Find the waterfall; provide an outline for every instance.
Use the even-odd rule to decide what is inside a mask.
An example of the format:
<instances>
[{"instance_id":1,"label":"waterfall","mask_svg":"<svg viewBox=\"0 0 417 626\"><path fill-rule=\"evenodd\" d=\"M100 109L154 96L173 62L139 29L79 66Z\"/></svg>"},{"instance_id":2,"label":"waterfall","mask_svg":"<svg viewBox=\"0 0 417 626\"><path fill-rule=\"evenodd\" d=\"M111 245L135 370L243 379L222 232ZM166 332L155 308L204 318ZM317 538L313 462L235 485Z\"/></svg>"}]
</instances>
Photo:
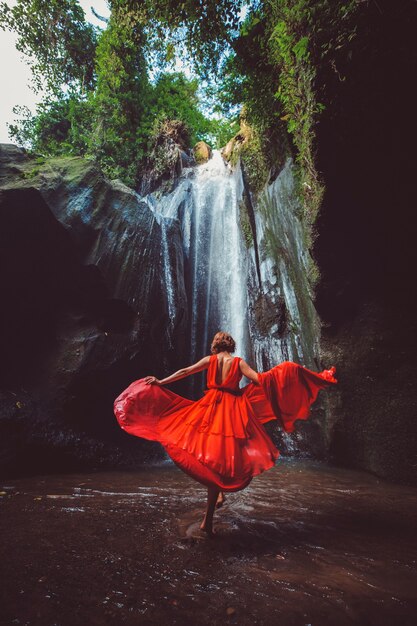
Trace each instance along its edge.
<instances>
[{"instance_id":1,"label":"waterfall","mask_svg":"<svg viewBox=\"0 0 417 626\"><path fill-rule=\"evenodd\" d=\"M235 338L237 353L244 358L248 357L247 277L247 258L239 225L238 205L243 189L241 178L238 171L232 173L225 165L219 151L214 151L213 157L205 164L197 169L192 192L193 214L194 218L191 222L190 244L187 256L190 268L187 291L190 295L191 358L195 359L207 352L212 337L219 329L228 332Z\"/></svg>"},{"instance_id":2,"label":"waterfall","mask_svg":"<svg viewBox=\"0 0 417 626\"><path fill-rule=\"evenodd\" d=\"M309 259L304 243L302 225L298 215L299 208L295 193L292 160L288 160L281 174L253 201L245 186L239 163L233 171L223 160L220 151L214 149L212 157L207 163L194 167L185 168L174 190L167 194L155 192L145 198L161 225L174 219L180 223L183 246L186 290L188 301L188 345L189 363L194 362L209 353L211 337L219 330L230 332L236 341L236 354L243 357L257 369L263 371L284 360L293 360L312 367L317 354L317 320L306 276ZM162 240L169 315L175 316L172 274L165 228ZM198 391L198 380L193 391Z\"/></svg>"}]
</instances>

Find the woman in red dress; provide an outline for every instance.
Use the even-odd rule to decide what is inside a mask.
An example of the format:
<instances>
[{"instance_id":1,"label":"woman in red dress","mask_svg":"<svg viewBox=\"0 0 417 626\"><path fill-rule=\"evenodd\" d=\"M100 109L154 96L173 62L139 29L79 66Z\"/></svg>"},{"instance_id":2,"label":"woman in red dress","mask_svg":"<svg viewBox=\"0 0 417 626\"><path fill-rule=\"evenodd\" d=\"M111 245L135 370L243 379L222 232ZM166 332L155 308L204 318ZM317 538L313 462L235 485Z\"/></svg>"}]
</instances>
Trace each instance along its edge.
<instances>
[{"instance_id":1,"label":"woman in red dress","mask_svg":"<svg viewBox=\"0 0 417 626\"><path fill-rule=\"evenodd\" d=\"M114 409L121 428L133 435L159 441L176 464L189 475L208 487L207 510L200 528L211 535L214 510L224 502L224 491L237 491L246 487L253 477L274 466L279 453L263 426L268 420L278 419L285 431L292 432L296 419L307 419L309 408L321 388L336 382L333 368L318 374L291 362L282 363L263 374L258 374L241 357L232 357L236 343L228 333L220 332L215 335L211 347L212 354L203 358L192 366L184 368L161 380L148 376L132 383L115 401ZM201 399L193 402L162 387L167 384L197 373L207 369L207 390ZM252 382L243 389L238 388L243 375Z\"/></svg>"}]
</instances>

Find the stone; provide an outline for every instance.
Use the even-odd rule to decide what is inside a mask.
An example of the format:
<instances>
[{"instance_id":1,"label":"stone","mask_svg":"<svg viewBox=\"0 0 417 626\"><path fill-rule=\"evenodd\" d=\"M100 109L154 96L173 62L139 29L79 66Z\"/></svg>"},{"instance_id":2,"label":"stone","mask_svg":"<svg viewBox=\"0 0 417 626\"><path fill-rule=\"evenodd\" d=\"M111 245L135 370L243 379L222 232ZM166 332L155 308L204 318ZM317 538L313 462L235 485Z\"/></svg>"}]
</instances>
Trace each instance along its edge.
<instances>
[{"instance_id":1,"label":"stone","mask_svg":"<svg viewBox=\"0 0 417 626\"><path fill-rule=\"evenodd\" d=\"M195 145L193 149L195 160L197 164L202 164L206 162L211 158L212 154L212 149L207 143L203 141L199 141Z\"/></svg>"},{"instance_id":2,"label":"stone","mask_svg":"<svg viewBox=\"0 0 417 626\"><path fill-rule=\"evenodd\" d=\"M166 293L161 225L148 205L132 190L119 181L108 181L94 162L78 157L45 159L29 155L14 146L1 144L0 149L0 242L2 265L0 277L3 300L1 316L2 375L7 391L2 392L2 412L0 416L0 467L4 472L21 473L30 465L31 471L63 470L74 467L135 466L161 452L155 445L128 437L119 429L112 411L113 400L131 381L147 374L162 375L178 365L184 343L187 304L183 280L183 253L179 225L174 219L163 223L169 256L178 270L174 276L176 297L174 315L169 315Z\"/></svg>"}]
</instances>

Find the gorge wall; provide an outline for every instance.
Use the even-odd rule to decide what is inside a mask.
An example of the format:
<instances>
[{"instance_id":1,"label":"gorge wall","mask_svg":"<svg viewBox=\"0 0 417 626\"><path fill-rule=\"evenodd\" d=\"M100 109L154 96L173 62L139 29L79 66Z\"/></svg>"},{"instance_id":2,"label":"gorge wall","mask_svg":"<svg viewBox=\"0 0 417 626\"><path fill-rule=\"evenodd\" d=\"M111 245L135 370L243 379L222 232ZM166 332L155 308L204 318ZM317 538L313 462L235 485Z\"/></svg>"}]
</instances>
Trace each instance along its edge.
<instances>
[{"instance_id":1,"label":"gorge wall","mask_svg":"<svg viewBox=\"0 0 417 626\"><path fill-rule=\"evenodd\" d=\"M414 2L384 2L369 3L361 18L349 57L337 60L338 74L319 76L319 82L326 85L329 102L318 126L317 148L318 166L324 180L326 191L317 228L319 234L314 251L321 273L316 302L322 323L322 346L324 358L337 364L340 383L338 390L329 397L329 454L340 463L368 470L389 479L417 483L417 454L416 339L417 299L415 273L417 265L416 229L415 150L417 135L412 76L417 72L417 55L414 43L417 8Z\"/></svg>"},{"instance_id":2,"label":"gorge wall","mask_svg":"<svg viewBox=\"0 0 417 626\"><path fill-rule=\"evenodd\" d=\"M222 327L235 335L240 353L262 371L287 358L317 369L319 365L319 326L306 276L311 259L305 247L290 157L279 174L255 199L247 185L239 165L232 170L217 151L207 163L184 169L173 190L142 197L118 181L107 181L93 163L77 157L44 160L8 144L1 147L2 278L4 303L2 314L3 377L1 427L2 433L1 466L10 473L84 467L135 466L161 455L160 447L125 436L116 425L112 409L113 400L128 383L148 373L165 374L208 353L211 336ZM290 437L271 432L283 452L321 456L325 453L323 419L312 419L305 429ZM177 389L197 396L201 391L201 379L191 387L178 383ZM320 405L314 409L318 417L323 415Z\"/></svg>"},{"instance_id":3,"label":"gorge wall","mask_svg":"<svg viewBox=\"0 0 417 626\"><path fill-rule=\"evenodd\" d=\"M172 368L183 358L186 304L183 276L181 239L177 223L172 222L164 234L149 207L139 199L136 193L119 182L106 180L94 164L79 158L46 159L31 157L13 145L2 145L0 152L1 176L1 282L2 288L1 329L1 433L0 464L7 473L121 465L130 466L162 454L158 446L125 437L115 422L112 412L113 400L127 382L153 371L157 374ZM164 268L161 243L167 237L175 284L175 313L168 309L165 293Z\"/></svg>"}]
</instances>

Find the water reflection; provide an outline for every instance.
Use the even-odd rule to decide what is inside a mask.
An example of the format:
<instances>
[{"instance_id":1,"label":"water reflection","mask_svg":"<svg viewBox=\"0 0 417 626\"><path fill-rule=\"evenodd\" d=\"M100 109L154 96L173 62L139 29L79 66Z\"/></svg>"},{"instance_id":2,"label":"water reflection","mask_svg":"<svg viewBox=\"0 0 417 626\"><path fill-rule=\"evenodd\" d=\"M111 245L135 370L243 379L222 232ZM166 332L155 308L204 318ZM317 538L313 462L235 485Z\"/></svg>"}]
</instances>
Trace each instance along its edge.
<instances>
[{"instance_id":1,"label":"water reflection","mask_svg":"<svg viewBox=\"0 0 417 626\"><path fill-rule=\"evenodd\" d=\"M215 514L217 537L210 541L198 532L204 506L205 490L173 466L152 467L142 472L121 472L43 477L19 480L3 485L1 530L6 558L2 559L4 599L2 605L10 622L33 624L115 623L154 624L164 621L179 624L307 624L412 624L417 606L415 517L417 510L417 490L382 482L368 474L327 467L314 462L286 461L254 480L248 489L228 496L226 504Z\"/></svg>"}]
</instances>

